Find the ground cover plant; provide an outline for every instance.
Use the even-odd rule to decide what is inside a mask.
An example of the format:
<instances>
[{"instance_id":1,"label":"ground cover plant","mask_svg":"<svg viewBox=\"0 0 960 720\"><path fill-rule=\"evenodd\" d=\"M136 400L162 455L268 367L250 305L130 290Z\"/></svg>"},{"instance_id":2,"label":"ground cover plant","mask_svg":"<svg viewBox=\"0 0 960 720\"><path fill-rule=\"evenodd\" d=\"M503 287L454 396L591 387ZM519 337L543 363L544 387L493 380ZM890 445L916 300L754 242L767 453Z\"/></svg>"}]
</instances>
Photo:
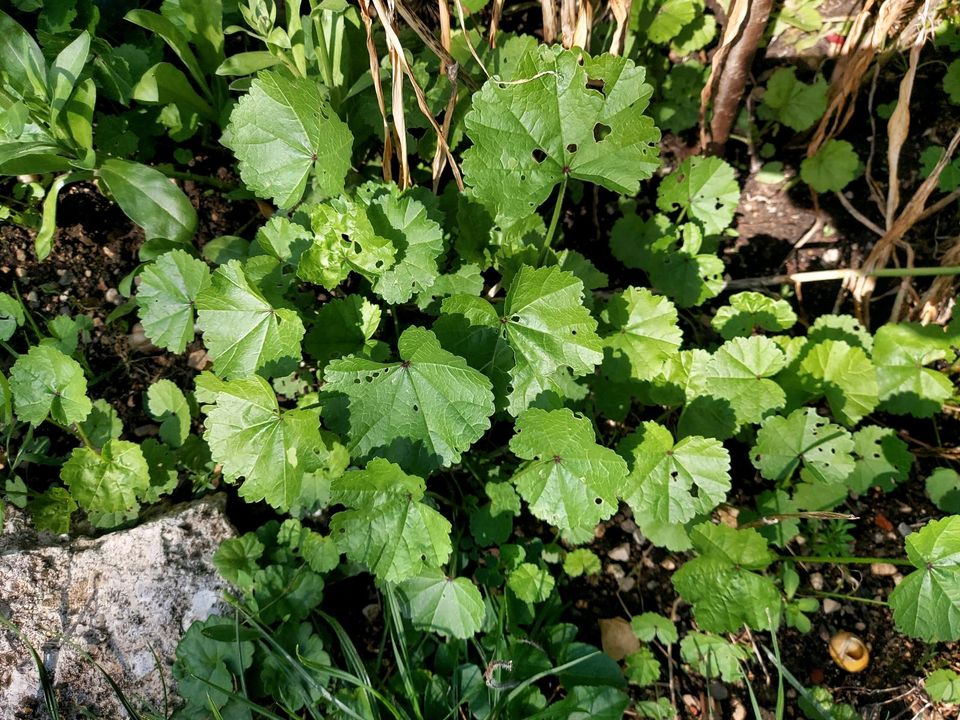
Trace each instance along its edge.
<instances>
[{"instance_id":1,"label":"ground cover plant","mask_svg":"<svg viewBox=\"0 0 960 720\"><path fill-rule=\"evenodd\" d=\"M886 2L836 18L817 2L646 0L589 4L318 2L37 3L19 0L0 14L0 163L6 287L0 295L3 506L23 511L41 532L93 534L130 527L151 506L226 491L240 535L223 543L212 560L231 588L222 612L187 629L171 665L178 701L152 709L124 696L134 717L238 718L910 717L955 716L960 689L960 479L957 462L960 321L953 319L957 262L960 30L947 3ZM98 208L127 234L99 239L123 260L111 268L109 309L89 289L68 300L75 254L99 240L68 220L75 202ZM780 226L804 211L811 222L776 251L780 229L757 232L762 203ZM910 94L920 79L942 89L935 99ZM854 52L803 54L842 45Z\"/></svg>"}]
</instances>

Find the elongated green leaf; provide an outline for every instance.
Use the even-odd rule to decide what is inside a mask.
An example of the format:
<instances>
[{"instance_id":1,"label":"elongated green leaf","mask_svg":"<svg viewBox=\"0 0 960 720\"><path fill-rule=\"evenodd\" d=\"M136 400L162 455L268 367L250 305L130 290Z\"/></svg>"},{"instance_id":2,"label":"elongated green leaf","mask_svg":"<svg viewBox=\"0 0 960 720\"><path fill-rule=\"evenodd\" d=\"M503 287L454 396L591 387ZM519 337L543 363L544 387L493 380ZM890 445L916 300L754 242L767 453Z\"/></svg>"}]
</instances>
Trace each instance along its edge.
<instances>
[{"instance_id":1,"label":"elongated green leaf","mask_svg":"<svg viewBox=\"0 0 960 720\"><path fill-rule=\"evenodd\" d=\"M907 575L891 594L889 604L893 610L895 623L902 632L929 642L954 641L960 638L960 516L955 515L928 523L923 529L908 536L906 540L907 555L917 570Z\"/></svg>"},{"instance_id":2,"label":"elongated green leaf","mask_svg":"<svg viewBox=\"0 0 960 720\"><path fill-rule=\"evenodd\" d=\"M479 591L471 581L465 578L449 578L438 569L429 569L419 576L406 580L398 588L405 601L407 612L416 628L432 631L448 637L467 639L479 632L485 613L485 606Z\"/></svg>"},{"instance_id":3,"label":"elongated green leaf","mask_svg":"<svg viewBox=\"0 0 960 720\"><path fill-rule=\"evenodd\" d=\"M433 332L411 326L401 335L398 345L400 362L381 363L354 356L330 362L324 374L325 390L344 394L348 401L344 407L334 407L327 411L335 428L342 428L350 440L350 449L360 457L379 455L395 461L405 468L425 473L439 467L459 462L461 453L480 437L489 426L494 407L490 381L461 358L442 349Z\"/></svg>"},{"instance_id":4,"label":"elongated green leaf","mask_svg":"<svg viewBox=\"0 0 960 720\"><path fill-rule=\"evenodd\" d=\"M212 458L221 464L224 477L228 480L245 479L239 494L250 502L264 500L277 509L285 511L292 507L300 497L305 475L320 468L320 453L327 452L321 438L317 413L306 410L280 410L275 394L265 379L256 376L226 382L220 381L207 372L197 379L198 396L205 404L202 409L206 415L204 438L209 442Z\"/></svg>"},{"instance_id":5,"label":"elongated green leaf","mask_svg":"<svg viewBox=\"0 0 960 720\"><path fill-rule=\"evenodd\" d=\"M549 411L530 409L521 414L516 423L517 434L510 441L510 451L528 462L513 476L513 482L535 516L564 530L592 530L597 523L613 514L617 508L617 500L627 475L627 465L615 452L596 443L593 427L589 419L576 416L568 409Z\"/></svg>"},{"instance_id":6,"label":"elongated green leaf","mask_svg":"<svg viewBox=\"0 0 960 720\"><path fill-rule=\"evenodd\" d=\"M133 90L133 98L143 103L164 105L175 104L182 110L193 112L208 121L216 121L216 114L208 102L196 92L183 72L169 63L162 62L154 65L143 74Z\"/></svg>"},{"instance_id":7,"label":"elongated green leaf","mask_svg":"<svg viewBox=\"0 0 960 720\"><path fill-rule=\"evenodd\" d=\"M11 369L9 383L17 416L20 420L36 426L49 417L57 423L68 425L84 420L92 409L92 404L86 395L87 385L81 366L76 361L49 345L32 346L27 353L19 357Z\"/></svg>"},{"instance_id":8,"label":"elongated green leaf","mask_svg":"<svg viewBox=\"0 0 960 720\"><path fill-rule=\"evenodd\" d=\"M191 241L198 225L196 211L186 196L159 171L136 162L109 158L100 168L99 177L123 211L136 223L143 228L148 238L162 238L186 244Z\"/></svg>"},{"instance_id":9,"label":"elongated green leaf","mask_svg":"<svg viewBox=\"0 0 960 720\"><path fill-rule=\"evenodd\" d=\"M78 504L86 510L101 513L118 513L137 508L139 496L149 487L149 469L139 446L127 441L112 439L105 444L100 453L85 447L76 448L62 468L61 477Z\"/></svg>"},{"instance_id":10,"label":"elongated green leaf","mask_svg":"<svg viewBox=\"0 0 960 720\"><path fill-rule=\"evenodd\" d=\"M59 53L53 64L49 68L47 81L50 92L51 121L55 122L56 116L64 106L74 89L88 57L90 45L90 36L87 31L83 31Z\"/></svg>"},{"instance_id":11,"label":"elongated green leaf","mask_svg":"<svg viewBox=\"0 0 960 720\"><path fill-rule=\"evenodd\" d=\"M430 568L437 568L447 561L452 549L449 535L451 527L449 522L433 508L422 502L425 485L421 478L407 475L397 466L381 458L374 458L364 470L350 471L333 482L330 501L345 505L348 509L333 516L330 524L331 534L350 560L364 564L381 580L399 582L418 576Z\"/></svg>"},{"instance_id":12,"label":"elongated green leaf","mask_svg":"<svg viewBox=\"0 0 960 720\"><path fill-rule=\"evenodd\" d=\"M169 19L159 14L146 10L136 9L127 13L125 19L161 37L182 61L199 87L203 88L205 92L209 93L205 75L183 32Z\"/></svg>"},{"instance_id":13,"label":"elongated green leaf","mask_svg":"<svg viewBox=\"0 0 960 720\"><path fill-rule=\"evenodd\" d=\"M544 202L565 176L602 185L612 190L631 195L637 192L640 181L651 177L658 164L656 144L660 136L651 118L643 114L652 94L652 87L645 83L645 70L628 60L608 55L592 58L578 50L568 51L542 46L521 58L513 75L524 81L506 84L489 79L473 99L473 107L465 120L467 134L475 144L464 153L463 168L466 182L474 188L477 197L498 219L526 217Z\"/></svg>"},{"instance_id":14,"label":"elongated green leaf","mask_svg":"<svg viewBox=\"0 0 960 720\"><path fill-rule=\"evenodd\" d=\"M281 62L280 58L267 51L253 51L237 53L226 58L216 70L217 75L228 77L250 75L277 65Z\"/></svg>"},{"instance_id":15,"label":"elongated green leaf","mask_svg":"<svg viewBox=\"0 0 960 720\"><path fill-rule=\"evenodd\" d=\"M5 12L0 11L0 78L5 78L16 92L23 97L35 96L45 99L47 94L46 83L46 67L41 50L27 31Z\"/></svg>"},{"instance_id":16,"label":"elongated green leaf","mask_svg":"<svg viewBox=\"0 0 960 720\"><path fill-rule=\"evenodd\" d=\"M290 207L301 199L312 175L316 188L324 195L336 195L344 189L344 178L350 166L353 137L348 128L331 109L321 85L312 80L290 78L274 71L262 71L253 82L249 93L241 98L231 114L230 122L221 140L237 157L241 176L247 186L262 197L271 198L282 208Z\"/></svg>"},{"instance_id":17,"label":"elongated green leaf","mask_svg":"<svg viewBox=\"0 0 960 720\"><path fill-rule=\"evenodd\" d=\"M210 273L205 263L182 250L173 250L160 256L145 268L141 274L136 299L145 333L153 343L179 354L194 337L195 302L200 292L210 285Z\"/></svg>"},{"instance_id":18,"label":"elongated green leaf","mask_svg":"<svg viewBox=\"0 0 960 720\"><path fill-rule=\"evenodd\" d=\"M41 226L36 234L34 244L38 260L45 260L52 250L54 235L57 227L56 218L57 203L59 198L59 193L62 188L70 179L70 174L63 174L54 179L50 186L44 199L41 222Z\"/></svg>"},{"instance_id":19,"label":"elongated green leaf","mask_svg":"<svg viewBox=\"0 0 960 720\"><path fill-rule=\"evenodd\" d=\"M252 374L269 363L283 359L299 360L301 353L300 344L305 330L297 311L285 308L275 308L249 280L241 263L235 259L217 268L212 276L210 284L198 293L195 304L198 310L198 325L202 331L207 350L214 361L214 370L218 375L231 378Z\"/></svg>"}]
</instances>

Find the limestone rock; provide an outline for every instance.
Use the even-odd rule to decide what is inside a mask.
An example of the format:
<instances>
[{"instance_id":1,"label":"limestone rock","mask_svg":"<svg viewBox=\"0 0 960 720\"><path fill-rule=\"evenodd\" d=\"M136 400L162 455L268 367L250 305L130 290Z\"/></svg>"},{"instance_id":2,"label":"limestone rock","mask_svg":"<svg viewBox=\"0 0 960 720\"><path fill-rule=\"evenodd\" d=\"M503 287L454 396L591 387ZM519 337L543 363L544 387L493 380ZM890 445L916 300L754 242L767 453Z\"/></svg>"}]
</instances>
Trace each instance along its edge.
<instances>
[{"instance_id":1,"label":"limestone rock","mask_svg":"<svg viewBox=\"0 0 960 720\"><path fill-rule=\"evenodd\" d=\"M86 653L114 679L135 707L163 711L163 681L169 690L173 685L170 669L178 639L191 623L223 609L220 600L224 584L210 561L221 540L236 534L223 513L223 497L182 505L135 528L92 539L65 540L32 533L20 518L9 518L0 541L0 613L11 620L39 652L56 688L61 715L65 720L80 717L84 708L98 718L122 718L127 716L101 672L78 651ZM0 720L46 718L37 672L27 647L11 632L0 627Z\"/></svg>"}]
</instances>

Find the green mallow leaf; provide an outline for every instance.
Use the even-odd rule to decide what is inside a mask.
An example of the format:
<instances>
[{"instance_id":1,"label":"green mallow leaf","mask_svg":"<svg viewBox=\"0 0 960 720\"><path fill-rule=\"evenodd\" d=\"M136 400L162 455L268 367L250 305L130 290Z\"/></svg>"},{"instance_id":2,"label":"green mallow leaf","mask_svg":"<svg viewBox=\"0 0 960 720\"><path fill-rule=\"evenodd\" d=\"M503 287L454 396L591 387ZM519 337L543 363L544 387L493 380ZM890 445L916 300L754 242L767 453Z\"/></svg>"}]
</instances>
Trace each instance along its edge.
<instances>
[{"instance_id":1,"label":"green mallow leaf","mask_svg":"<svg viewBox=\"0 0 960 720\"><path fill-rule=\"evenodd\" d=\"M431 288L439 275L438 258L443 253L443 232L439 225L428 217L426 206L410 195L401 195L393 185L391 191L382 194L371 202L367 208L367 215L376 234L388 240L396 250L395 262L378 276L374 283L373 290L391 304L407 302L415 294L424 292Z\"/></svg>"},{"instance_id":2,"label":"green mallow leaf","mask_svg":"<svg viewBox=\"0 0 960 720\"><path fill-rule=\"evenodd\" d=\"M630 683L641 687L654 684L660 677L661 666L653 652L649 647L643 646L638 650L624 657L625 668L624 673Z\"/></svg>"},{"instance_id":3,"label":"green mallow leaf","mask_svg":"<svg viewBox=\"0 0 960 720\"><path fill-rule=\"evenodd\" d=\"M161 379L151 385L147 391L147 409L154 420L161 423L159 433L161 440L173 448L179 448L189 435L191 420L190 407L184 394L176 384L166 379Z\"/></svg>"},{"instance_id":4,"label":"green mallow leaf","mask_svg":"<svg viewBox=\"0 0 960 720\"><path fill-rule=\"evenodd\" d=\"M890 595L889 604L893 610L895 623L901 632L931 643L960 640L960 516L956 515L927 523L925 527L905 538L908 558L917 569L906 576Z\"/></svg>"},{"instance_id":5,"label":"green mallow leaf","mask_svg":"<svg viewBox=\"0 0 960 720\"><path fill-rule=\"evenodd\" d=\"M313 186L324 195L335 195L343 191L345 176L350 167L353 138L348 126L336 116L329 105L324 87L314 80L290 77L278 72L262 71L252 82L249 93L242 97L232 111L229 123L221 140L237 157L240 175L247 187L261 197L273 199L281 209L291 207L302 198L312 177Z\"/></svg>"},{"instance_id":6,"label":"green mallow leaf","mask_svg":"<svg viewBox=\"0 0 960 720\"><path fill-rule=\"evenodd\" d=\"M898 437L894 429L876 426L866 426L853 434L856 462L853 472L845 481L852 491L863 493L875 486L887 491L893 490L895 486L908 478L915 458L910 452L906 443Z\"/></svg>"},{"instance_id":7,"label":"green mallow leaf","mask_svg":"<svg viewBox=\"0 0 960 720\"><path fill-rule=\"evenodd\" d=\"M380 325L382 314L380 307L359 295L354 294L341 299L332 299L321 307L312 326L304 338L304 350L316 360L318 369L322 370L331 360L353 354L366 356L375 344L373 337Z\"/></svg>"},{"instance_id":8,"label":"green mallow leaf","mask_svg":"<svg viewBox=\"0 0 960 720\"><path fill-rule=\"evenodd\" d=\"M48 418L64 426L83 421L93 408L86 394L87 384L80 364L54 347L47 345L32 346L27 353L18 357L10 371L9 384L17 417L35 427Z\"/></svg>"},{"instance_id":9,"label":"green mallow leaf","mask_svg":"<svg viewBox=\"0 0 960 720\"><path fill-rule=\"evenodd\" d=\"M669 618L654 612L646 612L631 618L631 628L638 639L644 642L650 642L656 639L664 645L669 645L677 642L678 634L675 623Z\"/></svg>"},{"instance_id":10,"label":"green mallow leaf","mask_svg":"<svg viewBox=\"0 0 960 720\"><path fill-rule=\"evenodd\" d=\"M711 322L715 329L726 341L739 336L749 337L758 329L774 332L788 329L796 323L797 317L787 301L773 298L757 292L741 292L731 296L728 304L719 309Z\"/></svg>"},{"instance_id":11,"label":"green mallow leaf","mask_svg":"<svg viewBox=\"0 0 960 720\"><path fill-rule=\"evenodd\" d=\"M930 417L941 410L944 402L956 392L952 381L943 373L925 366L939 360L956 358L957 351L950 347L960 344L960 326L956 322L946 331L935 325L923 326L915 323L886 324L876 331L873 360L877 368L877 378L882 409L893 413L918 417Z\"/></svg>"},{"instance_id":12,"label":"green mallow leaf","mask_svg":"<svg viewBox=\"0 0 960 720\"><path fill-rule=\"evenodd\" d=\"M484 601L477 587L468 578L448 578L440 569L426 569L421 575L409 579L400 584L398 589L405 602L405 609L415 628L431 631L449 637L467 639L476 634L481 628L485 613Z\"/></svg>"},{"instance_id":13,"label":"green mallow leaf","mask_svg":"<svg viewBox=\"0 0 960 720\"><path fill-rule=\"evenodd\" d=\"M239 537L225 539L218 548L213 557L213 564L224 579L242 589L247 590L252 589L254 577L260 568L258 562L266 549L254 533L247 533Z\"/></svg>"},{"instance_id":14,"label":"green mallow leaf","mask_svg":"<svg viewBox=\"0 0 960 720\"><path fill-rule=\"evenodd\" d=\"M808 348L799 367L801 386L814 397L826 396L834 417L845 426L853 426L876 408L879 402L878 393L877 372L873 364L861 348L849 345L842 340L826 340Z\"/></svg>"},{"instance_id":15,"label":"green mallow leaf","mask_svg":"<svg viewBox=\"0 0 960 720\"><path fill-rule=\"evenodd\" d=\"M546 601L554 589L555 581L551 573L547 570L532 563L525 562L521 564L509 574L506 584L521 601L532 604Z\"/></svg>"},{"instance_id":16,"label":"green mallow leaf","mask_svg":"<svg viewBox=\"0 0 960 720\"><path fill-rule=\"evenodd\" d=\"M143 228L148 239L161 238L175 242L190 243L196 230L198 221L196 211L187 196L160 171L139 163L118 159L108 159L98 170L99 179L127 216Z\"/></svg>"},{"instance_id":17,"label":"green mallow leaf","mask_svg":"<svg viewBox=\"0 0 960 720\"><path fill-rule=\"evenodd\" d=\"M419 293L416 300L418 307L423 311L433 314L437 313L443 298L456 295L478 296L483 290L484 282L479 265L465 264L454 272L437 276L430 288Z\"/></svg>"},{"instance_id":18,"label":"green mallow leaf","mask_svg":"<svg viewBox=\"0 0 960 720\"><path fill-rule=\"evenodd\" d=\"M773 340L760 336L746 338L735 338L724 343L711 357L702 369L700 393L726 403L732 411L737 425L760 423L762 418L785 404L785 395L779 385L771 378L784 367L785 358Z\"/></svg>"},{"instance_id":19,"label":"green mallow leaf","mask_svg":"<svg viewBox=\"0 0 960 720\"><path fill-rule=\"evenodd\" d=\"M197 395L206 416L204 438L208 442L213 459L221 464L224 477L227 481L245 480L238 493L249 502L264 500L278 510L287 510L296 504L302 490L306 474L319 470L328 451L321 437L317 413L309 410L280 410L274 391L265 379L255 376L224 382L207 372L197 377Z\"/></svg>"},{"instance_id":20,"label":"green mallow leaf","mask_svg":"<svg viewBox=\"0 0 960 720\"><path fill-rule=\"evenodd\" d=\"M75 448L61 470L61 478L78 504L86 510L101 513L120 513L138 507L138 499L147 489L150 482L148 466L138 444L114 439L107 442L99 453L87 447Z\"/></svg>"},{"instance_id":21,"label":"green mallow leaf","mask_svg":"<svg viewBox=\"0 0 960 720\"><path fill-rule=\"evenodd\" d=\"M516 433L510 442L510 451L528 462L514 475L513 482L535 516L566 531L591 531L598 522L611 516L617 510L617 500L627 475L627 464L615 452L596 443L593 426L588 418L574 415L569 409L550 411L531 409L521 414L516 421Z\"/></svg>"},{"instance_id":22,"label":"green mallow leaf","mask_svg":"<svg viewBox=\"0 0 960 720\"><path fill-rule=\"evenodd\" d=\"M638 380L650 380L658 375L667 359L679 350L683 335L677 324L677 313L673 303L666 299L655 295L645 288L629 287L622 292L615 294L608 302L601 316L603 322L602 337L605 348L610 348L614 357L624 357L629 361L631 377Z\"/></svg>"},{"instance_id":23,"label":"green mallow leaf","mask_svg":"<svg viewBox=\"0 0 960 720\"><path fill-rule=\"evenodd\" d=\"M59 486L52 486L42 493L32 498L27 507L34 525L38 531L62 534L69 532L72 514L77 510L78 506L67 489Z\"/></svg>"},{"instance_id":24,"label":"green mallow leaf","mask_svg":"<svg viewBox=\"0 0 960 720\"><path fill-rule=\"evenodd\" d=\"M117 413L109 403L102 399L98 399L93 402L91 411L84 420L79 423L80 428L90 443L97 449L102 448L105 443L111 439L119 438L123 430L122 423Z\"/></svg>"},{"instance_id":25,"label":"green mallow leaf","mask_svg":"<svg viewBox=\"0 0 960 720\"><path fill-rule=\"evenodd\" d=\"M393 265L397 251L393 244L375 231L364 205L347 197L340 197L313 207L310 214L314 239L300 257L297 269L297 276L332 291L347 278L352 270L370 280L374 280Z\"/></svg>"},{"instance_id":26,"label":"green mallow leaf","mask_svg":"<svg viewBox=\"0 0 960 720\"><path fill-rule=\"evenodd\" d=\"M583 284L571 274L555 267L533 268L524 265L515 276L507 293L502 315L499 319L501 330L514 353L514 365L510 372L513 389L509 397L509 411L515 415L526 409L549 384L544 381L567 367L575 377L590 373L602 360L602 343L596 332L597 323L582 303Z\"/></svg>"},{"instance_id":27,"label":"green mallow leaf","mask_svg":"<svg viewBox=\"0 0 960 720\"><path fill-rule=\"evenodd\" d=\"M843 483L855 468L855 461L851 453L854 448L854 440L844 428L830 423L818 414L814 408L800 408L786 417L774 416L766 419L757 434L757 439L751 453L751 461L765 479L782 483L787 482L802 465L802 478L826 484Z\"/></svg>"},{"instance_id":28,"label":"green mallow leaf","mask_svg":"<svg viewBox=\"0 0 960 720\"><path fill-rule=\"evenodd\" d=\"M266 224L258 229L255 240L257 244L262 251L282 262L287 262L296 267L300 257L304 251L312 243L312 238L308 230L303 226L279 215L274 215Z\"/></svg>"},{"instance_id":29,"label":"green mallow leaf","mask_svg":"<svg viewBox=\"0 0 960 720\"><path fill-rule=\"evenodd\" d=\"M926 478L925 485L927 493L936 506L943 511L949 513L960 513L960 473L950 468L942 467L936 469L930 476Z\"/></svg>"},{"instance_id":30,"label":"green mallow leaf","mask_svg":"<svg viewBox=\"0 0 960 720\"><path fill-rule=\"evenodd\" d=\"M18 327L22 326L25 321L25 317L23 307L20 301L6 293L0 292L0 341L5 341L10 339Z\"/></svg>"},{"instance_id":31,"label":"green mallow leaf","mask_svg":"<svg viewBox=\"0 0 960 720\"><path fill-rule=\"evenodd\" d=\"M373 458L364 470L351 471L334 480L331 490L331 502L349 508L334 515L330 523L330 532L349 560L366 565L380 581L399 582L421 575L427 568L438 568L446 562L452 550L450 539L451 524L433 508L422 502L425 484L421 478L408 475L396 465L382 458Z\"/></svg>"},{"instance_id":32,"label":"green mallow leaf","mask_svg":"<svg viewBox=\"0 0 960 720\"><path fill-rule=\"evenodd\" d=\"M754 529L736 529L707 522L694 527L689 534L698 556L688 561L674 573L672 581L681 597L692 604L697 623L706 630L719 633L740 631L742 624L754 629L770 629L776 627L780 613L780 595L772 579L753 571L765 569L776 557L770 552L765 539Z\"/></svg>"},{"instance_id":33,"label":"green mallow leaf","mask_svg":"<svg viewBox=\"0 0 960 720\"><path fill-rule=\"evenodd\" d=\"M952 670L944 668L933 672L925 678L924 685L926 690L931 699L935 702L941 703L960 704L960 674Z\"/></svg>"},{"instance_id":34,"label":"green mallow leaf","mask_svg":"<svg viewBox=\"0 0 960 720\"><path fill-rule=\"evenodd\" d=\"M301 355L300 343L305 331L302 322L295 310L274 307L248 278L241 263L234 259L216 269L209 285L197 295L198 321L208 353L214 359L214 372L223 377L232 378L253 374L269 363L282 360L299 360Z\"/></svg>"},{"instance_id":35,"label":"green mallow leaf","mask_svg":"<svg viewBox=\"0 0 960 720\"><path fill-rule=\"evenodd\" d=\"M520 498L514 489L513 485L507 482L488 482L485 486L485 491L490 500L490 511L492 515L507 514L514 516L519 516L521 511L521 503Z\"/></svg>"},{"instance_id":36,"label":"green mallow leaf","mask_svg":"<svg viewBox=\"0 0 960 720\"><path fill-rule=\"evenodd\" d=\"M736 682L743 677L742 664L750 658L750 651L721 637L699 633L688 633L680 643L682 661L693 667L696 672L708 679L719 678L725 682Z\"/></svg>"},{"instance_id":37,"label":"green mallow leaf","mask_svg":"<svg viewBox=\"0 0 960 720\"><path fill-rule=\"evenodd\" d=\"M762 103L758 109L758 115L764 119L776 120L796 131L808 130L826 111L827 82L820 74L813 84L807 84L797 79L795 67L781 67L776 70L768 81Z\"/></svg>"},{"instance_id":38,"label":"green mallow leaf","mask_svg":"<svg viewBox=\"0 0 960 720\"><path fill-rule=\"evenodd\" d=\"M670 212L679 209L701 224L706 235L719 234L728 228L732 222L740 194L733 167L720 158L695 156L685 160L669 175L662 181L658 189L657 206L662 212Z\"/></svg>"},{"instance_id":39,"label":"green mallow leaf","mask_svg":"<svg viewBox=\"0 0 960 720\"><path fill-rule=\"evenodd\" d=\"M675 444L670 431L654 422L645 422L636 432L623 440L618 448L619 452L630 460L631 470L621 494L622 499L630 505L642 531L647 521L664 524L682 524L699 515L705 515L724 500L731 486L729 454L720 441L697 436L685 437Z\"/></svg>"},{"instance_id":40,"label":"green mallow leaf","mask_svg":"<svg viewBox=\"0 0 960 720\"><path fill-rule=\"evenodd\" d=\"M859 159L852 145L848 141L830 139L826 141L812 157L805 158L801 164L800 173L802 180L819 193L834 192L839 192L856 177L859 167Z\"/></svg>"},{"instance_id":41,"label":"green mallow leaf","mask_svg":"<svg viewBox=\"0 0 960 720\"><path fill-rule=\"evenodd\" d=\"M600 558L590 550L584 548L580 548L571 551L564 557L563 566L564 572L570 577L579 577L583 575L598 575L602 568Z\"/></svg>"},{"instance_id":42,"label":"green mallow leaf","mask_svg":"<svg viewBox=\"0 0 960 720\"><path fill-rule=\"evenodd\" d=\"M206 264L182 250L173 250L162 255L145 267L141 274L136 299L145 334L154 344L176 353L183 352L187 344L194 339L195 303L197 296L210 284L210 273Z\"/></svg>"},{"instance_id":43,"label":"green mallow leaf","mask_svg":"<svg viewBox=\"0 0 960 720\"><path fill-rule=\"evenodd\" d=\"M695 0L664 0L657 8L656 12L646 29L646 34L650 41L659 44L666 44L678 36L683 28L692 23L704 7Z\"/></svg>"},{"instance_id":44,"label":"green mallow leaf","mask_svg":"<svg viewBox=\"0 0 960 720\"><path fill-rule=\"evenodd\" d=\"M651 118L643 114L654 89L644 82L645 70L626 59L609 55L592 58L579 50L564 51L557 47L541 46L522 57L513 76L524 81L507 84L490 78L473 98L473 107L465 119L466 131L473 144L463 155L463 170L466 183L473 187L477 199L500 221L526 217L547 200L554 188L566 177L598 184L617 192L632 195L638 191L640 181L650 178L659 164L656 144L660 138Z\"/></svg>"},{"instance_id":45,"label":"green mallow leaf","mask_svg":"<svg viewBox=\"0 0 960 720\"><path fill-rule=\"evenodd\" d=\"M228 694L235 685L236 677L242 674L252 664L255 654L255 645L250 640L238 638L235 618L214 615L205 620L194 622L181 639L176 650L176 658L171 671L177 682L178 694L194 706L206 709L214 706L222 716L244 720L251 717L247 707L231 699Z\"/></svg>"},{"instance_id":46,"label":"green mallow leaf","mask_svg":"<svg viewBox=\"0 0 960 720\"><path fill-rule=\"evenodd\" d=\"M348 435L350 451L357 457L383 456L410 470L423 473L459 462L462 453L490 427L489 419L495 410L491 383L483 374L469 366L464 359L443 349L432 332L416 327L408 327L398 341L400 362L382 363L355 356L331 361L324 373L325 391L344 395L346 403L337 398L324 410L334 428Z\"/></svg>"}]
</instances>

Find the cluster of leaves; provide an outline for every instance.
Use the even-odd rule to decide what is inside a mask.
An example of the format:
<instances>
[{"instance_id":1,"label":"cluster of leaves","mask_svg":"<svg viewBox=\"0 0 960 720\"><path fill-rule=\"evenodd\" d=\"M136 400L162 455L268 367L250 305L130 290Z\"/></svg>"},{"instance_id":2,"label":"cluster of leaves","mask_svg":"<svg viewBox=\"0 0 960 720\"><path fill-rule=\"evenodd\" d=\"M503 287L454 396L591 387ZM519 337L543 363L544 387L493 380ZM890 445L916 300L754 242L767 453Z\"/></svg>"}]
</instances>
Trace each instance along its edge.
<instances>
[{"instance_id":1,"label":"cluster of leaves","mask_svg":"<svg viewBox=\"0 0 960 720\"><path fill-rule=\"evenodd\" d=\"M452 183L440 195L382 180L377 100L358 8L326 1L300 17L295 4L250 0L234 11L246 28L226 26L220 4L166 0L160 14L137 10L126 17L170 48L186 71L156 58L117 102L149 105L175 140L219 131L246 189L233 195L271 201L278 211L248 239L221 238L196 251L194 208L158 169L97 151L81 132L128 116L93 117L99 67L130 54L103 45L89 63L90 33L78 33L51 64L21 25L0 13L0 173L58 173L45 200L38 254L48 253L59 187L92 177L147 234L139 269L126 282L147 339L174 354L200 337L213 366L186 389L162 379L145 392L145 408L159 425L159 437L132 443L110 405L87 394L101 382L83 360L88 319L54 318L43 331L17 297L0 293L0 340L21 344L8 374L0 374L0 418L7 435L7 501L27 509L40 529L66 533L75 515L102 529L135 519L140 508L188 483L199 492L220 478L249 503L266 503L281 519L223 544L213 561L233 588L237 618L213 617L190 628L180 645L174 667L185 717L251 718L253 702L286 710L369 718L379 706L400 718L403 696L415 716L468 712L478 718L621 717L630 702L625 686L654 687L662 672L658 658L678 642L681 660L706 678L736 682L749 655L722 635L746 628L771 632L786 624L807 632L818 603L802 593L793 561L801 516L835 510L852 494L893 489L912 475L913 455L885 420L895 416L934 417L955 397L960 326L885 325L872 333L847 315L826 315L803 329L789 303L754 291L725 297L719 249L741 198L735 169L721 158L691 157L657 179L653 213L630 200L659 172L659 126L679 132L697 122L689 99L705 76L696 61L664 66L665 49L686 57L713 40L717 25L700 0L634 2L625 57L538 45L530 37L501 36L497 50L475 48L471 34L455 33L451 54L469 68L476 51L491 74L476 92L449 88L429 50L404 61L424 90L407 110L451 113L446 145L461 159L463 192ZM691 554L672 577L674 589L691 607L698 629L681 637L672 621L654 614L636 616L631 627L640 646L618 665L566 624L561 596L571 579L600 572L600 560L585 546L623 504L653 545ZM911 571L888 598L898 628L928 642L960 639L960 516L947 516L906 538ZM365 571L375 579L394 657L376 683L338 622L320 611L326 588ZM802 83L791 69L770 76L759 117L797 132L809 129L825 110L825 82ZM604 255L560 220L571 202L601 191L622 198L608 247L621 266L614 281L597 267ZM832 140L802 165L801 176L818 192L842 189L859 165L848 143ZM763 491L741 510L742 528L715 523L716 509L736 499L732 467L751 466ZM414 178L427 180L441 144L426 123L404 138ZM944 467L926 482L930 496L947 514L958 510L957 473ZM644 717L673 717L670 703L647 690L634 709ZM42 489L17 472L41 459L60 470ZM251 49L226 57L223 35L246 32ZM565 692L552 705L538 681L550 674ZM698 314L709 322L687 322L679 312L711 303ZM402 67L390 62L376 68L380 81ZM662 81L655 97L645 66ZM224 78L242 95L231 101Z\"/></svg>"}]
</instances>

